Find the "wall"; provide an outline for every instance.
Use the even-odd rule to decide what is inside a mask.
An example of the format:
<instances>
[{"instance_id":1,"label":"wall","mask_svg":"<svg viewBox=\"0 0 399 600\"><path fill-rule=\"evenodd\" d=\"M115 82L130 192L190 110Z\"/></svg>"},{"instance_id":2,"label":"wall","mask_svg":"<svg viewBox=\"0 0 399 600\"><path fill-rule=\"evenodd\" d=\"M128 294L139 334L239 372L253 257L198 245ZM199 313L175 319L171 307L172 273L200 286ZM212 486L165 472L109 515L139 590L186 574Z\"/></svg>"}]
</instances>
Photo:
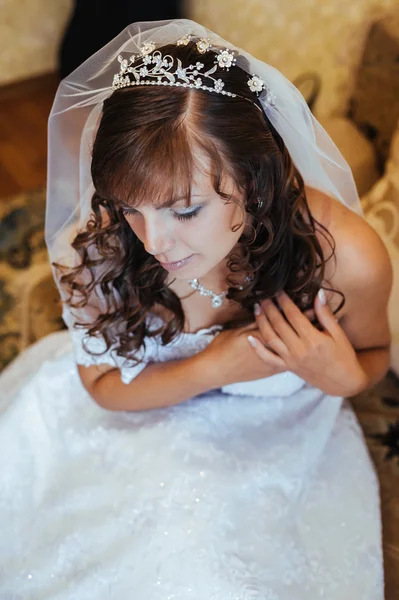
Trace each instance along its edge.
<instances>
[{"instance_id":1,"label":"wall","mask_svg":"<svg viewBox=\"0 0 399 600\"><path fill-rule=\"evenodd\" d=\"M55 70L56 64L57 48L72 5L72 0L0 0L0 86L23 79L32 77Z\"/></svg>"}]
</instances>

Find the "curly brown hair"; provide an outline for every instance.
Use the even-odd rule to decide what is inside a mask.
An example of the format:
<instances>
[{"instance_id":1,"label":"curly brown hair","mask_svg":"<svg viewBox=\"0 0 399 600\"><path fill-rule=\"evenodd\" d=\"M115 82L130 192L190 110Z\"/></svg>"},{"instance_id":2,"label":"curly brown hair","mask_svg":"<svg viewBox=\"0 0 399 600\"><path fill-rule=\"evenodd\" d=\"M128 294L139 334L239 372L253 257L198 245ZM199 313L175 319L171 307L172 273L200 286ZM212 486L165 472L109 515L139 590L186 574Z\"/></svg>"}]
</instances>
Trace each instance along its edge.
<instances>
[{"instance_id":1,"label":"curly brown hair","mask_svg":"<svg viewBox=\"0 0 399 600\"><path fill-rule=\"evenodd\" d=\"M184 330L185 316L179 297L165 284L168 274L155 258L148 253L125 219L122 206L136 207L144 201L156 205L167 198L184 197L190 205L192 176L198 150L209 156L213 187L225 202L235 201L223 191L223 174L228 173L239 190L244 192L244 210L253 217L254 226L251 234L243 233L237 242L244 251L230 257L227 265L231 272L227 298L236 301L251 314L255 301L274 297L283 289L302 311L312 309L317 292L323 284L326 262L334 256L334 240L325 227L313 218L308 206L303 179L294 164L282 138L273 127L247 83L248 74L237 65L228 71L222 70L215 75L236 98L185 87L137 86L117 90L104 102L102 116L93 145L91 171L95 192L91 201L92 215L85 228L77 234L72 244L80 258L80 265L69 269L59 264L54 265L60 272L59 282L68 293L67 304L74 309L86 307L96 290L100 290L108 305L91 323L76 323L76 327L85 327L89 336L103 336L108 350L112 345L116 354L136 362L134 355L145 343L145 337L161 335L162 344L167 344ZM160 50L186 65L202 62L208 70L214 63L215 53L199 54L194 40L186 46L168 45ZM149 330L146 318L155 304L164 307L173 317L156 330ZM324 236L331 248L331 255L325 259L315 228ZM238 272L250 273L252 277L241 290L233 275ZM224 329L238 327L249 322L241 320L225 322ZM258 199L264 203L258 211Z\"/></svg>"}]
</instances>

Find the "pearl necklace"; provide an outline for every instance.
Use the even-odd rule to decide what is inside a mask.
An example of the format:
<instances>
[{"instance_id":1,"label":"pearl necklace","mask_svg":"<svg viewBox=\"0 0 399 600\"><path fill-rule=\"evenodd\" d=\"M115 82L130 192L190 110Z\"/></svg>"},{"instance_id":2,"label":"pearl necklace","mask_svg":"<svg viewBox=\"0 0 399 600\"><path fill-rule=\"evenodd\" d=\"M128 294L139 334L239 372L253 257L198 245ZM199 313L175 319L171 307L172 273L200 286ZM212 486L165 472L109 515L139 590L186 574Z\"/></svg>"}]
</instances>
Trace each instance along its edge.
<instances>
[{"instance_id":1,"label":"pearl necklace","mask_svg":"<svg viewBox=\"0 0 399 600\"><path fill-rule=\"evenodd\" d=\"M199 291L200 295L207 296L212 296L211 302L212 308L219 308L223 303L224 299L228 292L227 290L221 293L222 294L217 294L201 285L197 279L187 281L194 290ZM251 280L250 276L245 277L245 282L246 282ZM242 285L238 287L240 290L244 289Z\"/></svg>"}]
</instances>

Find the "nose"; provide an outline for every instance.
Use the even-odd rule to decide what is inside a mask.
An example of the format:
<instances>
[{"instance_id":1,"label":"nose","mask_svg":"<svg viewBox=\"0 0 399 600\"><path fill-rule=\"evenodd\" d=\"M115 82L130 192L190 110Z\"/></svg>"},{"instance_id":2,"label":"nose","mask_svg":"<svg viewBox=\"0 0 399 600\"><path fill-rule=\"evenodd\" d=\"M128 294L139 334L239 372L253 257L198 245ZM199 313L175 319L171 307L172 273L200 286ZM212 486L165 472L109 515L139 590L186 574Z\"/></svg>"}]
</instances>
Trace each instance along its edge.
<instances>
[{"instance_id":1,"label":"nose","mask_svg":"<svg viewBox=\"0 0 399 600\"><path fill-rule=\"evenodd\" d=\"M146 251L148 253L155 256L168 256L168 254L174 247L175 243L173 237L170 232L168 232L167 226L164 222L160 221L159 222L147 220L145 226L143 243Z\"/></svg>"}]
</instances>

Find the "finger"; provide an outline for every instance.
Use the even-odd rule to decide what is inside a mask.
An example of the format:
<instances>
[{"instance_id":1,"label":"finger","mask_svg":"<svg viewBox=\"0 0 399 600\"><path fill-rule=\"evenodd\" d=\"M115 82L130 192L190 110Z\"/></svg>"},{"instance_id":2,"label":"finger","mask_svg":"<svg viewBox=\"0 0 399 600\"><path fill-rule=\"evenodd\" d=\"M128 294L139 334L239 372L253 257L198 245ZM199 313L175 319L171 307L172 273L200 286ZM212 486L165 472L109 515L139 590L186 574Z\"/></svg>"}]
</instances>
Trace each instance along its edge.
<instances>
[{"instance_id":1,"label":"finger","mask_svg":"<svg viewBox=\"0 0 399 600\"><path fill-rule=\"evenodd\" d=\"M262 341L274 351L281 356L286 355L288 351L286 345L273 328L270 323L265 313L262 309L259 304L256 304L254 308L255 319L262 337Z\"/></svg>"},{"instance_id":2,"label":"finger","mask_svg":"<svg viewBox=\"0 0 399 600\"><path fill-rule=\"evenodd\" d=\"M313 308L307 310L303 313L306 318L310 321L311 321L316 317L315 312Z\"/></svg>"},{"instance_id":3,"label":"finger","mask_svg":"<svg viewBox=\"0 0 399 600\"><path fill-rule=\"evenodd\" d=\"M342 334L342 330L339 324L328 303L324 290L321 288L318 293L315 300L315 312L319 322L326 331L334 338L338 337Z\"/></svg>"},{"instance_id":4,"label":"finger","mask_svg":"<svg viewBox=\"0 0 399 600\"><path fill-rule=\"evenodd\" d=\"M298 335L291 325L286 320L271 300L266 300L261 303L266 316L269 321L271 326L288 349L291 350L297 346L299 339Z\"/></svg>"},{"instance_id":5,"label":"finger","mask_svg":"<svg viewBox=\"0 0 399 600\"><path fill-rule=\"evenodd\" d=\"M249 335L247 338L251 346L254 350L261 360L270 365L279 368L285 368L286 366L284 360L276 354L270 350L255 336Z\"/></svg>"},{"instance_id":6,"label":"finger","mask_svg":"<svg viewBox=\"0 0 399 600\"><path fill-rule=\"evenodd\" d=\"M285 292L282 292L277 295L277 300L286 318L299 337L303 339L309 339L309 337L314 332L314 328L310 321L294 302L291 299Z\"/></svg>"},{"instance_id":7,"label":"finger","mask_svg":"<svg viewBox=\"0 0 399 600\"><path fill-rule=\"evenodd\" d=\"M248 324L241 327L240 328L240 329L242 332L254 330L258 330L258 326L255 318L255 320Z\"/></svg>"}]
</instances>

